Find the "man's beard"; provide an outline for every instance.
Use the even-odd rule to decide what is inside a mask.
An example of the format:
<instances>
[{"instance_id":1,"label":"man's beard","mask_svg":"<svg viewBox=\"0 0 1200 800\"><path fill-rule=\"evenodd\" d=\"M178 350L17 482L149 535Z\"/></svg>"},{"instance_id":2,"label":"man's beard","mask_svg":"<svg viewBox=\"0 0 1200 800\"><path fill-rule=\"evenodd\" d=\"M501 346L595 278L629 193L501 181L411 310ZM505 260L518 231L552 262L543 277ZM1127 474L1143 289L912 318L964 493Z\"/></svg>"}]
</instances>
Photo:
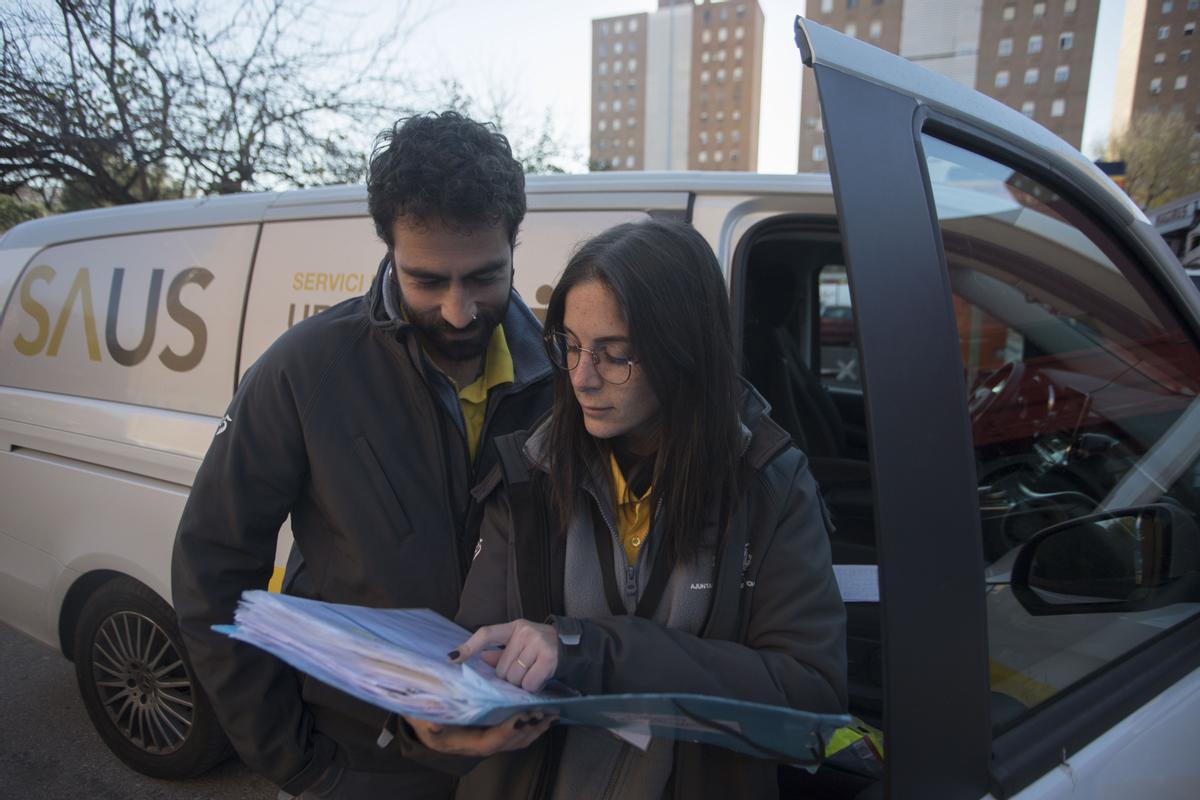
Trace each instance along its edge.
<instances>
[{"instance_id":1,"label":"man's beard","mask_svg":"<svg viewBox=\"0 0 1200 800\"><path fill-rule=\"evenodd\" d=\"M484 356L495 328L505 317L512 292L505 294L505 301L502 306L481 304L477 306L476 317L466 328L456 328L444 320L439 309L435 308L425 312L417 312L409 306L401 295L400 301L405 319L416 328L417 334L426 349L450 361L469 361ZM458 334L451 339L449 334Z\"/></svg>"}]
</instances>

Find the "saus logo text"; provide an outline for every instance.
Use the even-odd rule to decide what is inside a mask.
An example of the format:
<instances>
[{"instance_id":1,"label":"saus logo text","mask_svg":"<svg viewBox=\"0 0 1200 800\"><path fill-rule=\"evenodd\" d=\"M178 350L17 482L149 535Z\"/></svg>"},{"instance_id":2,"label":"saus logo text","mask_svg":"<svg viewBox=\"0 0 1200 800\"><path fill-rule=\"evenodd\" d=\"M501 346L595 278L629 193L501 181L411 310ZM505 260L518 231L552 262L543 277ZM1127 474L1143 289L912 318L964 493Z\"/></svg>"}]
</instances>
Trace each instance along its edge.
<instances>
[{"instance_id":1,"label":"saus logo text","mask_svg":"<svg viewBox=\"0 0 1200 800\"><path fill-rule=\"evenodd\" d=\"M121 366L132 367L142 363L152 353L159 320L160 306L165 305L166 316L192 336L192 348L180 354L167 345L157 353L157 359L171 371L185 372L194 368L202 361L207 345L207 327L201 316L183 304L183 289L192 283L205 290L214 278L213 272L201 267L189 267L172 276L164 292L165 269L153 269L144 305L139 304L140 297L122 297L126 272L124 268L114 268L109 286L104 323L104 343L110 358ZM70 275L43 264L28 270L19 287L19 303L23 313L37 325L32 336L18 335L13 343L17 351L26 356L58 356L65 335L84 336L89 361L102 362L102 357L96 316L91 268L80 268ZM118 340L118 322L122 313L135 315L139 310L143 315L142 333L135 346L127 347ZM69 280L69 287L59 308L50 308L33 296L38 285L53 287Z\"/></svg>"}]
</instances>

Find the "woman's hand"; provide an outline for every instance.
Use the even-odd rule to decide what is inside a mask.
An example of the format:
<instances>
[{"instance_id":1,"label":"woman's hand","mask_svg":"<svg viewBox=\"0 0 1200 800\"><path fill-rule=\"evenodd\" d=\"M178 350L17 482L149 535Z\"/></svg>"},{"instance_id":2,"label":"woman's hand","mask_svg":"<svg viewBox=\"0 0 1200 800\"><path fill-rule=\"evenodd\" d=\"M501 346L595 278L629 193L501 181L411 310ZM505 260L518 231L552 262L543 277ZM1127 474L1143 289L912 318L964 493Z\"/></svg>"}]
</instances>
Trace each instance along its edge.
<instances>
[{"instance_id":1,"label":"woman's hand","mask_svg":"<svg viewBox=\"0 0 1200 800\"><path fill-rule=\"evenodd\" d=\"M555 673L558 661L559 641L555 627L522 619L509 623L481 627L450 656L455 663L461 663L479 652L484 661L494 667L500 678L531 692L539 691ZM487 651L488 647L503 646L502 651Z\"/></svg>"},{"instance_id":2,"label":"woman's hand","mask_svg":"<svg viewBox=\"0 0 1200 800\"><path fill-rule=\"evenodd\" d=\"M556 718L539 714L518 714L498 725L487 727L447 725L405 717L406 722L411 726L420 742L431 750L455 756L487 757L499 752L517 750L527 747L547 730Z\"/></svg>"}]
</instances>

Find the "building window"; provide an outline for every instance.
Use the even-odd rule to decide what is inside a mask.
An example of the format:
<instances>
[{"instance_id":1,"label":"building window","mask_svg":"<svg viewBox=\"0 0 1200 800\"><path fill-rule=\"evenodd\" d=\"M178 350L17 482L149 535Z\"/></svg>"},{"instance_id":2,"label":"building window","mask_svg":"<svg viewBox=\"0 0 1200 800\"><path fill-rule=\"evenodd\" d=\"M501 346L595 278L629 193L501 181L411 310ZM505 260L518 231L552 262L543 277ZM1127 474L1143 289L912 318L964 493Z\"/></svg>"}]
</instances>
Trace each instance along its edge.
<instances>
[{"instance_id":1,"label":"building window","mask_svg":"<svg viewBox=\"0 0 1200 800\"><path fill-rule=\"evenodd\" d=\"M708 144L708 135L707 131L700 131L698 134L698 140L699 144L704 145Z\"/></svg>"},{"instance_id":2,"label":"building window","mask_svg":"<svg viewBox=\"0 0 1200 800\"><path fill-rule=\"evenodd\" d=\"M624 29L624 25L622 20L618 20L614 22L613 30L615 34L622 34Z\"/></svg>"},{"instance_id":3,"label":"building window","mask_svg":"<svg viewBox=\"0 0 1200 800\"><path fill-rule=\"evenodd\" d=\"M725 61L726 57L726 51L722 48L717 52L716 56L716 60L721 62Z\"/></svg>"},{"instance_id":4,"label":"building window","mask_svg":"<svg viewBox=\"0 0 1200 800\"><path fill-rule=\"evenodd\" d=\"M734 67L732 74L733 80L740 81L743 77L743 69L740 67Z\"/></svg>"},{"instance_id":5,"label":"building window","mask_svg":"<svg viewBox=\"0 0 1200 800\"><path fill-rule=\"evenodd\" d=\"M625 166L628 168L633 168L635 164L635 160L634 156L630 155L626 157Z\"/></svg>"},{"instance_id":6,"label":"building window","mask_svg":"<svg viewBox=\"0 0 1200 800\"><path fill-rule=\"evenodd\" d=\"M739 151L735 149L731 151L730 158L730 162L737 162L739 159Z\"/></svg>"},{"instance_id":7,"label":"building window","mask_svg":"<svg viewBox=\"0 0 1200 800\"><path fill-rule=\"evenodd\" d=\"M702 30L701 37L702 43L707 44L711 42L712 38L711 30L707 29Z\"/></svg>"},{"instance_id":8,"label":"building window","mask_svg":"<svg viewBox=\"0 0 1200 800\"><path fill-rule=\"evenodd\" d=\"M717 82L724 82L726 77L726 72L723 68L716 70L716 78Z\"/></svg>"},{"instance_id":9,"label":"building window","mask_svg":"<svg viewBox=\"0 0 1200 800\"><path fill-rule=\"evenodd\" d=\"M1036 105L1034 101L1029 100L1022 103L1021 113L1032 119L1035 113Z\"/></svg>"},{"instance_id":10,"label":"building window","mask_svg":"<svg viewBox=\"0 0 1200 800\"><path fill-rule=\"evenodd\" d=\"M1002 14L1002 19L1005 21L1011 21L1015 19L1016 10L1015 5L1010 4L1003 7Z\"/></svg>"},{"instance_id":11,"label":"building window","mask_svg":"<svg viewBox=\"0 0 1200 800\"><path fill-rule=\"evenodd\" d=\"M1161 64L1165 63L1166 59L1166 55L1163 51L1155 54L1153 61L1154 64Z\"/></svg>"},{"instance_id":12,"label":"building window","mask_svg":"<svg viewBox=\"0 0 1200 800\"><path fill-rule=\"evenodd\" d=\"M618 74L622 73L624 66L624 62L618 60L613 62L612 70L614 74Z\"/></svg>"},{"instance_id":13,"label":"building window","mask_svg":"<svg viewBox=\"0 0 1200 800\"><path fill-rule=\"evenodd\" d=\"M697 160L700 164L707 163L708 157L707 151L702 150L697 153Z\"/></svg>"},{"instance_id":14,"label":"building window","mask_svg":"<svg viewBox=\"0 0 1200 800\"><path fill-rule=\"evenodd\" d=\"M820 9L821 13L826 14L831 13L833 9L833 0L821 0L821 7Z\"/></svg>"},{"instance_id":15,"label":"building window","mask_svg":"<svg viewBox=\"0 0 1200 800\"><path fill-rule=\"evenodd\" d=\"M1151 79L1150 84L1150 94L1158 94L1161 92L1162 84L1162 79L1158 77Z\"/></svg>"},{"instance_id":16,"label":"building window","mask_svg":"<svg viewBox=\"0 0 1200 800\"><path fill-rule=\"evenodd\" d=\"M719 16L721 21L728 21L728 9L725 7L721 7L719 11Z\"/></svg>"},{"instance_id":17,"label":"building window","mask_svg":"<svg viewBox=\"0 0 1200 800\"><path fill-rule=\"evenodd\" d=\"M597 142L597 149L601 150L605 150L607 147L607 141L604 139L599 139Z\"/></svg>"},{"instance_id":18,"label":"building window","mask_svg":"<svg viewBox=\"0 0 1200 800\"><path fill-rule=\"evenodd\" d=\"M722 26L717 33L717 38L719 42L723 42L727 41L728 37L728 29Z\"/></svg>"},{"instance_id":19,"label":"building window","mask_svg":"<svg viewBox=\"0 0 1200 800\"><path fill-rule=\"evenodd\" d=\"M599 112L603 113L607 112L608 106L607 101L599 101L598 108Z\"/></svg>"},{"instance_id":20,"label":"building window","mask_svg":"<svg viewBox=\"0 0 1200 800\"><path fill-rule=\"evenodd\" d=\"M710 63L710 53L707 49L701 52L701 63L706 64Z\"/></svg>"},{"instance_id":21,"label":"building window","mask_svg":"<svg viewBox=\"0 0 1200 800\"><path fill-rule=\"evenodd\" d=\"M1162 13L1167 14L1172 12L1174 7L1174 2L1171 0L1165 0L1162 3Z\"/></svg>"},{"instance_id":22,"label":"building window","mask_svg":"<svg viewBox=\"0 0 1200 800\"><path fill-rule=\"evenodd\" d=\"M1169 38L1170 32L1170 26L1159 26L1157 34L1157 38L1160 40L1165 40Z\"/></svg>"},{"instance_id":23,"label":"building window","mask_svg":"<svg viewBox=\"0 0 1200 800\"><path fill-rule=\"evenodd\" d=\"M874 20L870 22L869 33L870 38L875 39L881 38L882 28L882 22L879 20Z\"/></svg>"},{"instance_id":24,"label":"building window","mask_svg":"<svg viewBox=\"0 0 1200 800\"><path fill-rule=\"evenodd\" d=\"M619 156L614 156L610 162L611 167L615 169L620 167L621 160Z\"/></svg>"},{"instance_id":25,"label":"building window","mask_svg":"<svg viewBox=\"0 0 1200 800\"><path fill-rule=\"evenodd\" d=\"M699 118L702 123L707 123L709 116L707 111L700 111Z\"/></svg>"},{"instance_id":26,"label":"building window","mask_svg":"<svg viewBox=\"0 0 1200 800\"><path fill-rule=\"evenodd\" d=\"M636 41L631 40L627 46L627 51L632 54L637 52L637 45Z\"/></svg>"},{"instance_id":27,"label":"building window","mask_svg":"<svg viewBox=\"0 0 1200 800\"><path fill-rule=\"evenodd\" d=\"M1065 112L1065 99L1053 99L1050 112L1052 118L1062 117Z\"/></svg>"},{"instance_id":28,"label":"building window","mask_svg":"<svg viewBox=\"0 0 1200 800\"><path fill-rule=\"evenodd\" d=\"M635 138L631 137L627 139L627 147L631 149L634 148L635 144Z\"/></svg>"},{"instance_id":29,"label":"building window","mask_svg":"<svg viewBox=\"0 0 1200 800\"><path fill-rule=\"evenodd\" d=\"M858 5L858 0L847 0L847 9L855 9Z\"/></svg>"},{"instance_id":30,"label":"building window","mask_svg":"<svg viewBox=\"0 0 1200 800\"><path fill-rule=\"evenodd\" d=\"M630 33L635 33L638 29L638 19L630 19L628 25L628 29Z\"/></svg>"},{"instance_id":31,"label":"building window","mask_svg":"<svg viewBox=\"0 0 1200 800\"><path fill-rule=\"evenodd\" d=\"M735 39L740 41L740 40L744 39L745 34L745 30L743 26L737 26L735 29Z\"/></svg>"},{"instance_id":32,"label":"building window","mask_svg":"<svg viewBox=\"0 0 1200 800\"><path fill-rule=\"evenodd\" d=\"M741 111L736 109L731 112L731 116L732 120L736 122L741 119Z\"/></svg>"},{"instance_id":33,"label":"building window","mask_svg":"<svg viewBox=\"0 0 1200 800\"><path fill-rule=\"evenodd\" d=\"M744 18L746 12L746 8L745 4L739 4L736 9L736 15L738 19Z\"/></svg>"},{"instance_id":34,"label":"building window","mask_svg":"<svg viewBox=\"0 0 1200 800\"><path fill-rule=\"evenodd\" d=\"M1033 5L1033 16L1036 18L1044 17L1046 9L1046 5L1045 2L1035 2Z\"/></svg>"},{"instance_id":35,"label":"building window","mask_svg":"<svg viewBox=\"0 0 1200 800\"><path fill-rule=\"evenodd\" d=\"M1064 0L1064 14L1069 15L1075 13L1077 6L1077 0Z\"/></svg>"},{"instance_id":36,"label":"building window","mask_svg":"<svg viewBox=\"0 0 1200 800\"><path fill-rule=\"evenodd\" d=\"M744 49L740 44L734 48L734 58L737 60L742 60L744 53Z\"/></svg>"},{"instance_id":37,"label":"building window","mask_svg":"<svg viewBox=\"0 0 1200 800\"><path fill-rule=\"evenodd\" d=\"M1034 54L1042 51L1043 38L1041 34L1036 34L1029 37L1027 49L1027 53Z\"/></svg>"},{"instance_id":38,"label":"building window","mask_svg":"<svg viewBox=\"0 0 1200 800\"><path fill-rule=\"evenodd\" d=\"M844 31L845 35L852 37L857 37L857 26L855 22L850 22L845 25Z\"/></svg>"},{"instance_id":39,"label":"building window","mask_svg":"<svg viewBox=\"0 0 1200 800\"><path fill-rule=\"evenodd\" d=\"M612 108L615 113L619 113L622 108L622 104L620 100L614 100L612 104Z\"/></svg>"},{"instance_id":40,"label":"building window","mask_svg":"<svg viewBox=\"0 0 1200 800\"><path fill-rule=\"evenodd\" d=\"M700 80L702 84L707 84L710 79L710 74L708 70L702 70L700 73Z\"/></svg>"},{"instance_id":41,"label":"building window","mask_svg":"<svg viewBox=\"0 0 1200 800\"><path fill-rule=\"evenodd\" d=\"M1200 9L1200 0L1188 0L1187 7L1188 10L1195 10Z\"/></svg>"},{"instance_id":42,"label":"building window","mask_svg":"<svg viewBox=\"0 0 1200 800\"><path fill-rule=\"evenodd\" d=\"M823 145L816 145L812 147L811 160L815 162L824 162L826 157L825 149Z\"/></svg>"},{"instance_id":43,"label":"building window","mask_svg":"<svg viewBox=\"0 0 1200 800\"><path fill-rule=\"evenodd\" d=\"M725 112L722 110L717 110L715 114L715 122L723 122L725 118Z\"/></svg>"},{"instance_id":44,"label":"building window","mask_svg":"<svg viewBox=\"0 0 1200 800\"><path fill-rule=\"evenodd\" d=\"M996 73L994 82L995 88L1006 88L1009 84L1009 72L1006 70L1001 70Z\"/></svg>"},{"instance_id":45,"label":"building window","mask_svg":"<svg viewBox=\"0 0 1200 800\"><path fill-rule=\"evenodd\" d=\"M1177 76L1174 83L1174 88L1177 90L1185 89L1187 86L1188 78L1186 74Z\"/></svg>"},{"instance_id":46,"label":"building window","mask_svg":"<svg viewBox=\"0 0 1200 800\"><path fill-rule=\"evenodd\" d=\"M723 161L723 151L715 151L713 155L713 162L719 163Z\"/></svg>"},{"instance_id":47,"label":"building window","mask_svg":"<svg viewBox=\"0 0 1200 800\"><path fill-rule=\"evenodd\" d=\"M608 49L606 43L600 42L597 47L597 52L600 57L603 58L607 56Z\"/></svg>"},{"instance_id":48,"label":"building window","mask_svg":"<svg viewBox=\"0 0 1200 800\"><path fill-rule=\"evenodd\" d=\"M1068 65L1061 65L1056 67L1054 75L1054 79L1055 83L1063 83L1068 81L1070 69Z\"/></svg>"},{"instance_id":49,"label":"building window","mask_svg":"<svg viewBox=\"0 0 1200 800\"><path fill-rule=\"evenodd\" d=\"M1059 35L1059 50L1070 50L1073 46L1073 32L1064 32Z\"/></svg>"},{"instance_id":50,"label":"building window","mask_svg":"<svg viewBox=\"0 0 1200 800\"><path fill-rule=\"evenodd\" d=\"M735 144L740 142L740 131L735 130L730 133L730 141Z\"/></svg>"},{"instance_id":51,"label":"building window","mask_svg":"<svg viewBox=\"0 0 1200 800\"><path fill-rule=\"evenodd\" d=\"M1024 84L1028 86L1036 85L1039 79L1040 75L1038 68L1030 68L1025 71L1024 80Z\"/></svg>"},{"instance_id":52,"label":"building window","mask_svg":"<svg viewBox=\"0 0 1200 800\"><path fill-rule=\"evenodd\" d=\"M637 102L636 98L630 98L627 102L627 106L628 110L632 111L637 108Z\"/></svg>"},{"instance_id":53,"label":"building window","mask_svg":"<svg viewBox=\"0 0 1200 800\"><path fill-rule=\"evenodd\" d=\"M612 127L613 131L619 131L621 128L621 119L614 119L612 122Z\"/></svg>"},{"instance_id":54,"label":"building window","mask_svg":"<svg viewBox=\"0 0 1200 800\"><path fill-rule=\"evenodd\" d=\"M637 71L637 65L638 63L636 58L630 58L627 62L627 71L631 73Z\"/></svg>"},{"instance_id":55,"label":"building window","mask_svg":"<svg viewBox=\"0 0 1200 800\"><path fill-rule=\"evenodd\" d=\"M1184 36L1190 36L1194 34L1196 26L1194 22L1189 22L1185 24L1184 31Z\"/></svg>"},{"instance_id":56,"label":"building window","mask_svg":"<svg viewBox=\"0 0 1200 800\"><path fill-rule=\"evenodd\" d=\"M724 135L722 131L716 131L714 135L714 142L717 144L722 144L724 140Z\"/></svg>"},{"instance_id":57,"label":"building window","mask_svg":"<svg viewBox=\"0 0 1200 800\"><path fill-rule=\"evenodd\" d=\"M629 91L635 91L637 83L636 84L636 79L630 78L627 83L627 87Z\"/></svg>"},{"instance_id":58,"label":"building window","mask_svg":"<svg viewBox=\"0 0 1200 800\"><path fill-rule=\"evenodd\" d=\"M610 27L608 22L602 22L600 25L600 34L603 36L607 36L610 31Z\"/></svg>"},{"instance_id":59,"label":"building window","mask_svg":"<svg viewBox=\"0 0 1200 800\"><path fill-rule=\"evenodd\" d=\"M1003 38L999 40L997 53L999 57L1007 57L1012 54L1013 46L1013 40L1010 38Z\"/></svg>"},{"instance_id":60,"label":"building window","mask_svg":"<svg viewBox=\"0 0 1200 800\"><path fill-rule=\"evenodd\" d=\"M1178 58L1179 62L1186 62L1190 61L1191 49L1185 49L1180 52Z\"/></svg>"},{"instance_id":61,"label":"building window","mask_svg":"<svg viewBox=\"0 0 1200 800\"><path fill-rule=\"evenodd\" d=\"M601 61L598 66L598 73L603 76L603 75L607 75L608 69L607 62Z\"/></svg>"},{"instance_id":62,"label":"building window","mask_svg":"<svg viewBox=\"0 0 1200 800\"><path fill-rule=\"evenodd\" d=\"M613 48L613 53L616 55L620 55L623 51L623 43L618 41L619 42L614 43Z\"/></svg>"}]
</instances>

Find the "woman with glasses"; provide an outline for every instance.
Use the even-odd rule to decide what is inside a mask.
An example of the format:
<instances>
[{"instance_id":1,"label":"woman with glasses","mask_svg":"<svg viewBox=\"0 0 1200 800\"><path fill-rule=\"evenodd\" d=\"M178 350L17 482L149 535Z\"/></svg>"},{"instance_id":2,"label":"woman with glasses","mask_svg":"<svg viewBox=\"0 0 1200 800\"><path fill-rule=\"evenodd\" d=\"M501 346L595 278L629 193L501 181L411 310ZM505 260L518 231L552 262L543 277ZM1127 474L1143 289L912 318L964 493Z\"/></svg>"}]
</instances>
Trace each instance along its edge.
<instances>
[{"instance_id":1,"label":"woman with glasses","mask_svg":"<svg viewBox=\"0 0 1200 800\"><path fill-rule=\"evenodd\" d=\"M449 657L460 662L480 652L505 680L537 692L552 678L582 693L689 692L837 714L846 707L844 608L832 572L826 517L805 458L768 416L764 401L736 373L726 288L716 259L703 237L684 224L650 221L616 226L584 244L571 259L549 302L545 346L558 371L552 415L530 433L497 441L505 465L475 490L486 501L479 545L461 602L459 622L478 631ZM777 793L776 764L718 748L655 738L644 752L600 729L562 726L546 732L553 720L519 719L486 730L411 723L422 744L443 753L488 757L460 781L460 797L640 798L729 796L770 797Z\"/></svg>"}]
</instances>

